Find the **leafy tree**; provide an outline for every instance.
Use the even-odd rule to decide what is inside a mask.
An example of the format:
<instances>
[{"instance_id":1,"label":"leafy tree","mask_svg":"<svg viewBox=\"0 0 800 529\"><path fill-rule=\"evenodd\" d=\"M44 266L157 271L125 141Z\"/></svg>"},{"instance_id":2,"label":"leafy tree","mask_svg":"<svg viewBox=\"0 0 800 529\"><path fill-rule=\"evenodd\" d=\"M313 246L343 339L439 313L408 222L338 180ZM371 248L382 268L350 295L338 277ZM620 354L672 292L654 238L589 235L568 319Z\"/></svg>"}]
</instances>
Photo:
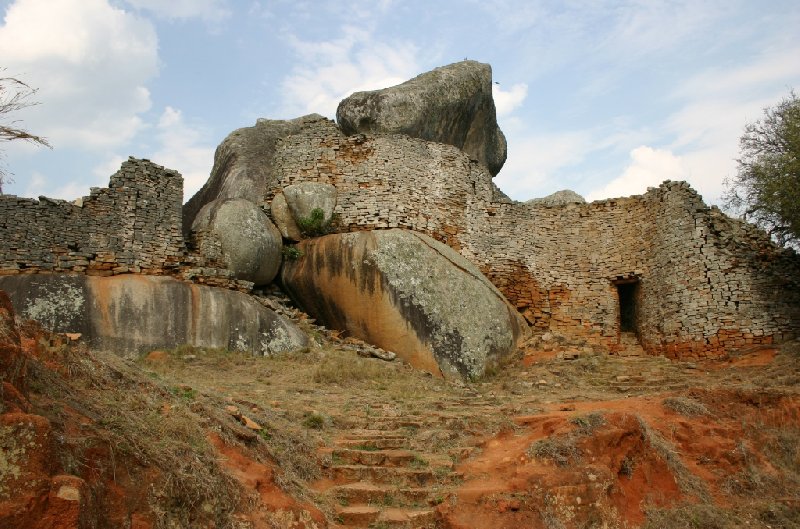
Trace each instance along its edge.
<instances>
[{"instance_id":1,"label":"leafy tree","mask_svg":"<svg viewBox=\"0 0 800 529\"><path fill-rule=\"evenodd\" d=\"M23 81L13 77L0 77L0 143L16 140L28 141L37 144L50 147L49 142L43 137L32 134L23 129L18 127L19 120L6 121L8 115L25 108L39 104L31 99L38 90L31 87ZM8 181L10 174L0 165L0 193L2 193L3 184Z\"/></svg>"},{"instance_id":2,"label":"leafy tree","mask_svg":"<svg viewBox=\"0 0 800 529\"><path fill-rule=\"evenodd\" d=\"M763 119L747 125L740 140L741 156L738 160L738 173L732 180L725 181L727 188L724 198L726 206L743 214L744 218L752 221L766 230L779 244L796 246L800 239L800 100L793 91L774 107L765 108Z\"/></svg>"}]
</instances>

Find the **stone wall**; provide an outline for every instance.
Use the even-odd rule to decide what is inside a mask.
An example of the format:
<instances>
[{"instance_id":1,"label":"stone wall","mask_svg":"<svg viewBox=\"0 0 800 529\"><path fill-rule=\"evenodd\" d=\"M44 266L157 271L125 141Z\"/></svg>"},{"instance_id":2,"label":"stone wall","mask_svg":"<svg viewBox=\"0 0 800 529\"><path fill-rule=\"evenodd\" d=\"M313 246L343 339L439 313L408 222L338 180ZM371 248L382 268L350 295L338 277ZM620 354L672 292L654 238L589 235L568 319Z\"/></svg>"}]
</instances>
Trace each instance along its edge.
<instances>
[{"instance_id":1,"label":"stone wall","mask_svg":"<svg viewBox=\"0 0 800 529\"><path fill-rule=\"evenodd\" d=\"M338 188L339 231L401 227L423 232L443 241L477 264L538 331L549 329L580 336L611 351L620 347L620 304L617 283L635 284L635 334L648 351L676 356L715 356L727 349L780 341L800 334L800 260L793 252L776 248L762 232L706 206L686 183L667 182L641 196L553 207L511 202L495 187L488 172L456 148L401 136L343 136L331 121L321 121L319 125L283 139L276 148L274 171L278 184L264 194L265 205L284 186L303 181L330 183Z\"/></svg>"},{"instance_id":2,"label":"stone wall","mask_svg":"<svg viewBox=\"0 0 800 529\"><path fill-rule=\"evenodd\" d=\"M469 216L476 212L483 212L486 204L502 196L485 168L470 160L463 152L452 146L424 141L401 135L374 136L356 135L345 138L332 121L322 120L317 127L306 129L281 141L275 152L274 167L277 183L274 188L265 190L264 202L269 203L274 195L290 184L307 181L334 184L338 193L337 213L340 231L391 228L405 228L429 234L459 250L459 234L470 225ZM476 204L468 209L467 204Z\"/></svg>"},{"instance_id":3,"label":"stone wall","mask_svg":"<svg viewBox=\"0 0 800 529\"><path fill-rule=\"evenodd\" d=\"M179 174L145 160L130 159L110 179L109 188L93 188L89 196L70 202L42 197L38 200L5 195L0 196L0 237L4 242L0 252L0 266L6 273L16 270L23 274L41 271L74 272L108 275L131 272L161 273L164 269L175 268L185 253L181 232L182 178Z\"/></svg>"},{"instance_id":4,"label":"stone wall","mask_svg":"<svg viewBox=\"0 0 800 529\"><path fill-rule=\"evenodd\" d=\"M230 272L220 269L187 251L181 230L183 180L180 174L149 161L131 158L123 163L119 171L110 177L109 188L92 188L89 196L70 202L42 197L38 200L0 194L0 275L72 272L98 276L107 276L131 273L155 275L170 275L202 283L248 291L252 285L233 280Z\"/></svg>"},{"instance_id":5,"label":"stone wall","mask_svg":"<svg viewBox=\"0 0 800 529\"><path fill-rule=\"evenodd\" d=\"M685 182L667 182L641 196L556 207L521 204L489 205L490 214L471 216L470 239L461 242L535 327L548 328L571 334L578 333L612 350L618 347L620 332L620 305L617 283L637 284L635 333L646 350L671 356L715 356L732 349L784 340L800 334L800 261L793 251L777 249L760 229L729 218L715 208L709 208ZM498 239L511 242L504 251L497 245Z\"/></svg>"},{"instance_id":6,"label":"stone wall","mask_svg":"<svg viewBox=\"0 0 800 529\"><path fill-rule=\"evenodd\" d=\"M631 288L634 319L631 330L647 351L675 356L716 356L728 349L781 341L800 335L800 260L793 251L777 249L763 232L708 207L686 183L667 182L641 196L556 206L514 203L498 190L487 170L455 147L396 135L345 137L332 121L322 119L277 142L269 181L275 185L262 191L266 211L273 196L288 185L309 180L332 184L338 189L338 232L401 227L425 233L451 246L479 267L540 333L548 329L579 337L608 350L621 349L620 288ZM194 254L181 235L182 180L179 174L145 160L129 159L112 178L108 188L96 189L75 203L0 195L0 275L76 271L96 276L135 273L172 276L201 283L249 291L253 284L232 279L232 273Z\"/></svg>"}]
</instances>

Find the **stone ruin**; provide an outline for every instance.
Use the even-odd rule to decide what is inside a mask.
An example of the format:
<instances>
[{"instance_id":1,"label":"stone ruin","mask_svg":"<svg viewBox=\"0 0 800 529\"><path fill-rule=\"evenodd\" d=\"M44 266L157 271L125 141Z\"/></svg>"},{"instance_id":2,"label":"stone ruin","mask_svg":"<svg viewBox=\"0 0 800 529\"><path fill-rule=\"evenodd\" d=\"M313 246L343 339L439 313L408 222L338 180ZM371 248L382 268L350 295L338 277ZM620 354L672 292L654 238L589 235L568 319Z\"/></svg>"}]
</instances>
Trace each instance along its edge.
<instances>
[{"instance_id":1,"label":"stone ruin","mask_svg":"<svg viewBox=\"0 0 800 529\"><path fill-rule=\"evenodd\" d=\"M520 344L528 336L553 331L578 338L599 350L616 352L632 339L648 353L680 358L719 356L730 350L785 341L800 335L800 260L793 250L778 248L763 231L710 207L685 182L666 182L642 195L586 203L577 195L561 192L551 199L516 202L505 196L491 180L505 159L505 140L496 124L489 66L467 61L432 71L398 87L351 96L339 105L338 124L315 114L289 121L263 120L230 134L218 148L208 183L182 207L181 176L144 160L128 160L108 186L74 203L0 195L0 288L14 290L8 277L56 272L106 276L124 274L167 275L181 280L248 292L276 275L253 272L268 258L283 288L316 319L384 348L395 350L408 361L436 373L472 378ZM443 259L461 272L452 285L464 285L466 275L478 282L472 302L459 293L446 303L459 308L444 319L429 299L437 289L414 293L407 278L427 271L413 262ZM231 232L215 228L215 213L234 200L256 205L254 223L272 234L240 260L231 259ZM504 306L513 308L495 324L503 333L473 335L463 329L487 310L505 312ZM319 205L330 236L306 237L297 226ZM410 253L403 267L383 265L386 241ZM379 229L417 234L410 250L405 235L366 237ZM295 261L270 250L276 242L296 249ZM364 304L389 310L361 311Z\"/></svg>"}]
</instances>

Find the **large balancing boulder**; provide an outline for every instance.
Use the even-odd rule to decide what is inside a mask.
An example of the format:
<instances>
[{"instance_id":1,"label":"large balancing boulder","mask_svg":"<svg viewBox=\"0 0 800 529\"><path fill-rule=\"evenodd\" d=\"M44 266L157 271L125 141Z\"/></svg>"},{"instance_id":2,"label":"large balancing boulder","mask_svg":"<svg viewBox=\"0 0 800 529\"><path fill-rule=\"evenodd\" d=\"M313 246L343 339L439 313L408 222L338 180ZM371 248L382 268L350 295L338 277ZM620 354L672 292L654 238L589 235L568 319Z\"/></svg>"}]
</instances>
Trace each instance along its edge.
<instances>
[{"instance_id":1,"label":"large balancing boulder","mask_svg":"<svg viewBox=\"0 0 800 529\"><path fill-rule=\"evenodd\" d=\"M185 344L201 347L222 348L268 355L305 349L308 345L308 336L290 320L265 307L251 296L235 291L188 283L164 276L122 275L110 277L58 274L0 276L0 289L7 292L19 318L31 319L56 332L80 333L91 347L115 352L123 356L132 356L158 348L172 348Z\"/></svg>"},{"instance_id":2,"label":"large balancing boulder","mask_svg":"<svg viewBox=\"0 0 800 529\"><path fill-rule=\"evenodd\" d=\"M261 209L253 203L245 199L224 200L220 199L209 203L198 213L192 226L192 230L199 253L212 262L218 263L234 273L235 278L252 282L257 285L269 284L276 276L280 267L282 256L282 238L280 232Z\"/></svg>"},{"instance_id":3,"label":"large balancing boulder","mask_svg":"<svg viewBox=\"0 0 800 529\"><path fill-rule=\"evenodd\" d=\"M350 335L395 353L416 367L444 377L471 380L481 377L488 367L515 350L518 343L527 333L527 326L518 313L476 267L452 249L427 236L409 231L395 229L389 230L335 234L303 241L299 246L304 255L297 260L285 262L281 275L284 288L301 307L328 327L347 331Z\"/></svg>"},{"instance_id":4,"label":"large balancing boulder","mask_svg":"<svg viewBox=\"0 0 800 529\"><path fill-rule=\"evenodd\" d=\"M434 69L399 85L381 90L354 93L339 104L336 116L338 124L345 134L364 133L398 133L430 141L456 146L486 166L492 175L497 175L506 160L507 150L506 140L496 121L496 111L492 93L492 74L490 65L472 61L465 61Z\"/></svg>"},{"instance_id":5,"label":"large balancing boulder","mask_svg":"<svg viewBox=\"0 0 800 529\"><path fill-rule=\"evenodd\" d=\"M256 204L260 205L267 190L276 184L277 180L274 172L273 163L277 145L284 138L310 127L333 126L327 119L317 114L312 114L292 120L276 120L258 119L254 126L237 129L228 135L216 149L212 170L208 181L183 207L183 224L184 234L188 234L190 228L199 211L208 203L218 199L245 198Z\"/></svg>"}]
</instances>

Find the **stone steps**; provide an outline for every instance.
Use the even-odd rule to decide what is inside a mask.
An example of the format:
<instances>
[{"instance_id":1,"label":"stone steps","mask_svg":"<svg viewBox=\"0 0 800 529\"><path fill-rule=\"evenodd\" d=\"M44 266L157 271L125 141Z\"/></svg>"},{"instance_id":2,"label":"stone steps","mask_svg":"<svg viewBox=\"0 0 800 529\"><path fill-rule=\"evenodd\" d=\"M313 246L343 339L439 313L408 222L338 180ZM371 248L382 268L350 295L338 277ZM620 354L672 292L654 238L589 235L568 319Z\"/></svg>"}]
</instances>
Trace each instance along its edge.
<instances>
[{"instance_id":1,"label":"stone steps","mask_svg":"<svg viewBox=\"0 0 800 529\"><path fill-rule=\"evenodd\" d=\"M361 437L346 439L339 439L335 441L335 444L340 447L353 449L370 450L400 449L408 444L408 439L404 437L398 437L391 436L387 437Z\"/></svg>"},{"instance_id":2,"label":"stone steps","mask_svg":"<svg viewBox=\"0 0 800 529\"><path fill-rule=\"evenodd\" d=\"M452 483L461 477L445 468L441 471L430 468L414 468L392 467L361 465L343 465L335 464L330 470L332 479L336 481L366 481L381 484L391 484L405 486L425 486L437 484Z\"/></svg>"},{"instance_id":3,"label":"stone steps","mask_svg":"<svg viewBox=\"0 0 800 529\"><path fill-rule=\"evenodd\" d=\"M356 482L348 484L332 487L329 491L340 503L348 505L363 504L378 506L384 505L401 506L419 506L438 503L437 488L417 487L399 487L369 482Z\"/></svg>"},{"instance_id":4,"label":"stone steps","mask_svg":"<svg viewBox=\"0 0 800 529\"><path fill-rule=\"evenodd\" d=\"M371 450L359 449L341 448L332 450L332 459L342 464L347 465L383 466L392 467L406 467L412 464L417 460L418 456L414 453L408 450L400 449L391 449Z\"/></svg>"},{"instance_id":5,"label":"stone steps","mask_svg":"<svg viewBox=\"0 0 800 529\"><path fill-rule=\"evenodd\" d=\"M428 453L424 435L454 427L456 423L473 412L462 407L457 417L436 412L429 415L402 410L395 413L384 409L378 414L352 414L347 417L351 429L333 442L331 447L322 450L330 455L331 465L328 470L328 477L333 484L324 493L337 505L335 512L337 524L330 527L341 529L394 528L423 529L436 529L438 525L435 507L442 502L455 485L462 479L462 475L453 471L453 460L448 453ZM423 451L416 451L410 447L421 444Z\"/></svg>"},{"instance_id":6,"label":"stone steps","mask_svg":"<svg viewBox=\"0 0 800 529\"><path fill-rule=\"evenodd\" d=\"M382 508L365 505L340 507L336 513L339 524L331 527L338 528L368 528L373 527L407 529L426 527L435 527L436 515L433 509Z\"/></svg>"},{"instance_id":7,"label":"stone steps","mask_svg":"<svg viewBox=\"0 0 800 529\"><path fill-rule=\"evenodd\" d=\"M417 403L404 406L397 401L389 403L355 402L335 423L347 429L323 451L331 458L324 493L335 507L336 523L333 529L374 529L381 528L438 529L437 507L451 495L464 476L454 470L454 462L469 458L479 447L462 445L474 435L480 437L487 433L487 426L496 427L496 422L486 421L487 417L515 417L529 409L538 414L541 410L541 394L537 392L497 396L483 386L484 393L443 398L424 407ZM668 391L688 386L685 368L658 357L646 356L620 356L600 357L587 364L573 364L583 371L581 382L589 387L622 392ZM530 379L546 378L553 383L560 376L576 376L559 364L545 367L551 375L531 372ZM589 497L589 492L581 491L581 497Z\"/></svg>"}]
</instances>

